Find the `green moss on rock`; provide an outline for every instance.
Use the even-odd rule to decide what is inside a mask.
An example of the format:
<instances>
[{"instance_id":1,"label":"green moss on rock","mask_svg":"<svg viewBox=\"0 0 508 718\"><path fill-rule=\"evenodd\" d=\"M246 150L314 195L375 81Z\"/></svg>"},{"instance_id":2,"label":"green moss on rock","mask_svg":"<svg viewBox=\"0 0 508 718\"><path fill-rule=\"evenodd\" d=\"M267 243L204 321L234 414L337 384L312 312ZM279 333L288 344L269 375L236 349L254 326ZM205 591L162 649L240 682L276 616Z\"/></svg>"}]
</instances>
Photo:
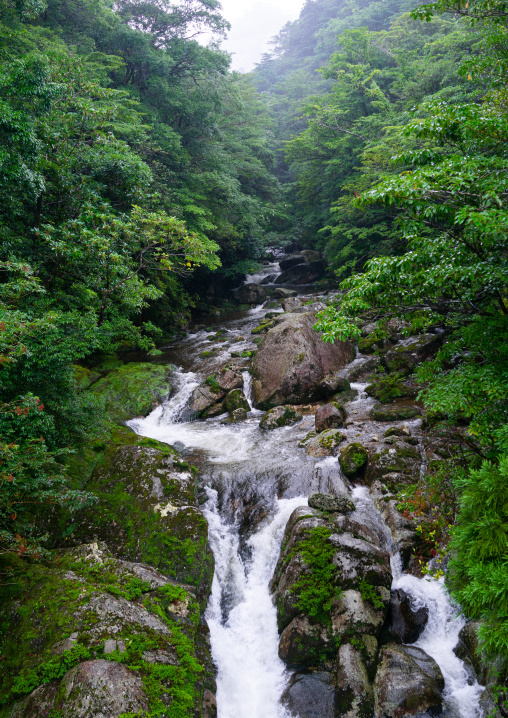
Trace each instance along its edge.
<instances>
[{"instance_id":1,"label":"green moss on rock","mask_svg":"<svg viewBox=\"0 0 508 718\"><path fill-rule=\"evenodd\" d=\"M104 406L111 420L121 423L136 416L145 416L163 400L168 396L171 388L169 381L169 377L174 368L170 366L134 362L124 365L110 372L92 386L91 391L104 400Z\"/></svg>"},{"instance_id":2,"label":"green moss on rock","mask_svg":"<svg viewBox=\"0 0 508 718\"><path fill-rule=\"evenodd\" d=\"M351 443L340 452L339 459L339 463L343 472L349 479L357 476L364 470L368 460L368 453L365 447L359 443Z\"/></svg>"}]
</instances>

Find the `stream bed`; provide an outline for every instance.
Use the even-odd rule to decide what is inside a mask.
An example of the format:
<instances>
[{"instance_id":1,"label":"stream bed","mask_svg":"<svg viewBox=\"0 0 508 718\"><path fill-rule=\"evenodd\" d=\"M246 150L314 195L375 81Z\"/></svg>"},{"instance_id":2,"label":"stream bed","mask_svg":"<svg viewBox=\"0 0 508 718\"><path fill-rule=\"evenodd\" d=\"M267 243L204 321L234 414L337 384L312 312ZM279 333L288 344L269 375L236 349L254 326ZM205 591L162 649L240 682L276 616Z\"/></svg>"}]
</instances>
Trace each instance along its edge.
<instances>
[{"instance_id":1,"label":"stream bed","mask_svg":"<svg viewBox=\"0 0 508 718\"><path fill-rule=\"evenodd\" d=\"M271 431L260 431L259 422L262 412L252 409L248 360L243 360L244 390L251 406L247 420L236 424L223 424L224 417L188 422L181 420L193 388L231 359L232 348L238 354L254 348L250 332L269 309L259 305L250 311L234 313L214 327L200 328L164 350L164 359L176 365L173 396L146 418L131 421L130 426L139 434L179 446L184 458L199 467L202 509L208 521L210 542L215 558L215 575L206 616L211 634L212 653L217 672L218 718L289 718L290 714L281 704L280 699L291 673L279 658L276 612L269 586L278 557L286 523L294 509L307 504L307 497L313 492L340 494L348 490L336 457L315 460L297 445L314 426L314 415L306 416L296 425ZM446 715L452 718L480 718L478 703L483 688L470 679L463 663L452 653L464 620L451 604L442 579L418 578L402 573L400 559L391 545L391 534L369 497L368 488L357 486L351 492L358 509L354 514L381 536L392 557L393 588L402 588L412 595L415 604L428 606L430 614L428 624L417 644L437 661L445 679ZM358 398L347 405L349 420L344 431L349 441L374 442L386 427L367 418L373 402L362 392L366 385L352 384L358 392ZM212 333L220 328L227 340L218 344ZM417 431L418 419L408 423Z\"/></svg>"}]
</instances>

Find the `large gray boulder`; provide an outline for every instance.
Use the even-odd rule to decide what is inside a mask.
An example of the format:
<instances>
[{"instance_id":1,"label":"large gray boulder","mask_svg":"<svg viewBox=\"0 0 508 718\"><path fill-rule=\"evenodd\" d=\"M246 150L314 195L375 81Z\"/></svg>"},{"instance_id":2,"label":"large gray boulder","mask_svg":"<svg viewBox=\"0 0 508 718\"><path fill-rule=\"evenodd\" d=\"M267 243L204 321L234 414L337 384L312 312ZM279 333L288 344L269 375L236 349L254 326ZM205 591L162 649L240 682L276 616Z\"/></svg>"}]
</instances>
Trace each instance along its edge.
<instances>
[{"instance_id":1,"label":"large gray boulder","mask_svg":"<svg viewBox=\"0 0 508 718\"><path fill-rule=\"evenodd\" d=\"M252 363L253 378L253 388L256 406L262 409L268 409L278 405L289 404L303 404L316 399L317 387L325 377L336 372L345 366L353 357L353 346L348 342L324 343L313 327L316 316L312 313L295 314L289 313L281 317L265 336Z\"/></svg>"},{"instance_id":2,"label":"large gray boulder","mask_svg":"<svg viewBox=\"0 0 508 718\"><path fill-rule=\"evenodd\" d=\"M432 334L428 333L401 342L387 352L384 358L384 362L388 370L392 372L396 372L411 373L415 366L436 353L443 343L443 335Z\"/></svg>"},{"instance_id":3,"label":"large gray boulder","mask_svg":"<svg viewBox=\"0 0 508 718\"><path fill-rule=\"evenodd\" d=\"M331 674L326 672L302 673L297 672L292 676L289 684L282 696L282 702L292 715L296 715L300 718L335 718L336 714L334 709L335 693L334 682Z\"/></svg>"},{"instance_id":4,"label":"large gray boulder","mask_svg":"<svg viewBox=\"0 0 508 718\"><path fill-rule=\"evenodd\" d=\"M254 304L259 304L265 301L267 296L265 288L263 286L252 283L250 284L245 284L236 291L236 297L241 303L256 305Z\"/></svg>"},{"instance_id":5,"label":"large gray boulder","mask_svg":"<svg viewBox=\"0 0 508 718\"><path fill-rule=\"evenodd\" d=\"M316 281L322 277L326 269L326 263L322 260L318 260L302 264L297 264L284 271L277 277L276 282L280 284L291 284L300 285L309 284Z\"/></svg>"},{"instance_id":6,"label":"large gray boulder","mask_svg":"<svg viewBox=\"0 0 508 718\"><path fill-rule=\"evenodd\" d=\"M272 579L272 588L275 592L278 624L281 635L279 646L279 656L291 665L316 666L316 660L335 659L338 645L349 641L350 636L368 635L376 637L382 631L388 610L390 598L391 573L389 555L381 546L379 538L352 515L337 513L328 514L311 507L303 507L294 511L288 522L283 540L281 554ZM329 563L329 570L324 571L321 558L318 566L313 563L313 556L326 556Z\"/></svg>"},{"instance_id":7,"label":"large gray boulder","mask_svg":"<svg viewBox=\"0 0 508 718\"><path fill-rule=\"evenodd\" d=\"M421 649L410 646L402 646L394 644L389 644L381 650L380 661L374 684L375 713L378 718L405 718L411 716L419 716L427 712L438 713L442 711L442 693L444 686L444 680L438 664L427 654Z\"/></svg>"}]
</instances>

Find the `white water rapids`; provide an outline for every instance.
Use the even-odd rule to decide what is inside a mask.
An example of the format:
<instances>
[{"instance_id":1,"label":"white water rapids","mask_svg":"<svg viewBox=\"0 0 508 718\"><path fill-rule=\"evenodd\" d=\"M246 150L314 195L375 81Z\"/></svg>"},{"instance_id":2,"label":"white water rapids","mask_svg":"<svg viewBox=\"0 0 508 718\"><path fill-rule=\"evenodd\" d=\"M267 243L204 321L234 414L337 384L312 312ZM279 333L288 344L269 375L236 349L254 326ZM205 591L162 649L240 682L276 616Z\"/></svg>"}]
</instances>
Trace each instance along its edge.
<instances>
[{"instance_id":1,"label":"white water rapids","mask_svg":"<svg viewBox=\"0 0 508 718\"><path fill-rule=\"evenodd\" d=\"M229 357L224 348L207 364L193 359L210 346L206 331L197 331L184 340L176 359L180 367L172 376L175 395L144 419L133 420L130 425L140 434L172 444L180 442L186 457L199 466L207 501L202 508L209 524L209 535L216 566L211 595L206 616L210 628L213 658L217 671L218 718L291 718L279 701L290 676L279 657L276 611L269 588L287 520L294 509L307 503L306 496L315 491L340 494L345 488L336 457L317 461L298 448L298 442L313 426L313 417L305 418L301 425L264 432L259 429L259 411L251 410L246 421L236 424L221 424L222 417L183 423L180 418L193 389ZM463 620L451 603L442 581L401 574L399 557L392 559L393 588L404 588L413 598L416 606L427 605L430 615L427 627L416 644L437 661L445 679L446 715L450 718L479 718L478 702L483 688L476 683L471 685L464 665L453 652ZM354 424L344 430L349 440L362 441L379 429L361 418L372 401L364 395L364 384L353 384L359 395L347 408ZM389 551L391 544L391 535L369 497L366 487L356 487L353 492L358 516L378 534ZM257 307L227 326L229 334L242 339L263 315L263 308ZM244 390L250 405L251 376L244 370ZM239 342L231 344L231 348L249 348Z\"/></svg>"}]
</instances>

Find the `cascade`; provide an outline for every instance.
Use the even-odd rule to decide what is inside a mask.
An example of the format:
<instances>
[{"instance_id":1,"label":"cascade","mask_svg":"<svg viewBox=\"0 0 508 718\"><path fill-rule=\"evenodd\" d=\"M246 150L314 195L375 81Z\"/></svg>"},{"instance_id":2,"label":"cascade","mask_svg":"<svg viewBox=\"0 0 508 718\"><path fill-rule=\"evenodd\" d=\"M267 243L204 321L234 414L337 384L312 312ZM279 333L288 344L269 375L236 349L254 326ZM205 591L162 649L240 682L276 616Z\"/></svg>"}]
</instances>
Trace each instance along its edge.
<instances>
[{"instance_id":1,"label":"cascade","mask_svg":"<svg viewBox=\"0 0 508 718\"><path fill-rule=\"evenodd\" d=\"M277 620L269 585L277 560L286 523L293 510L307 503L306 496L315 491L339 493L345 488L336 457L315 460L298 449L298 442L313 426L313 417L308 417L298 425L267 432L259 430L259 411L252 410L252 381L248 371L243 371L244 389L251 410L246 421L235 424L222 424L223 417L187 422L181 419L189 397L199 383L228 360L230 356L219 347L214 355L203 360L202 355L211 345L208 331L199 330L188 336L175 351L174 361L179 367L173 375L174 395L145 419L133 420L130 424L138 433L173 444L180 441L184 457L199 466L205 501L202 508L209 525L210 542L216 565L211 595L206 616L210 628L213 656L217 671L218 718L291 718L279 701L290 674L278 656ZM416 606L425 605L431 610L428 625L416 644L436 660L444 675L447 710L452 718L479 718L478 700L483 689L476 683L471 685L464 664L452 653L463 621L444 589L443 579L419 578L401 573L400 558L396 553L392 558L393 588L404 588L412 597ZM381 537L386 548L393 553L391 534L371 500L365 487L355 487L352 494L357 505L356 515ZM248 335L265 311L261 305L227 321L228 335L240 338L234 345L239 354L249 344ZM347 407L352 416L363 412L374 402L365 393L366 384L351 384L359 394ZM344 428L348 439L359 440L368 427L360 423ZM263 280L262 274L249 279Z\"/></svg>"}]
</instances>

